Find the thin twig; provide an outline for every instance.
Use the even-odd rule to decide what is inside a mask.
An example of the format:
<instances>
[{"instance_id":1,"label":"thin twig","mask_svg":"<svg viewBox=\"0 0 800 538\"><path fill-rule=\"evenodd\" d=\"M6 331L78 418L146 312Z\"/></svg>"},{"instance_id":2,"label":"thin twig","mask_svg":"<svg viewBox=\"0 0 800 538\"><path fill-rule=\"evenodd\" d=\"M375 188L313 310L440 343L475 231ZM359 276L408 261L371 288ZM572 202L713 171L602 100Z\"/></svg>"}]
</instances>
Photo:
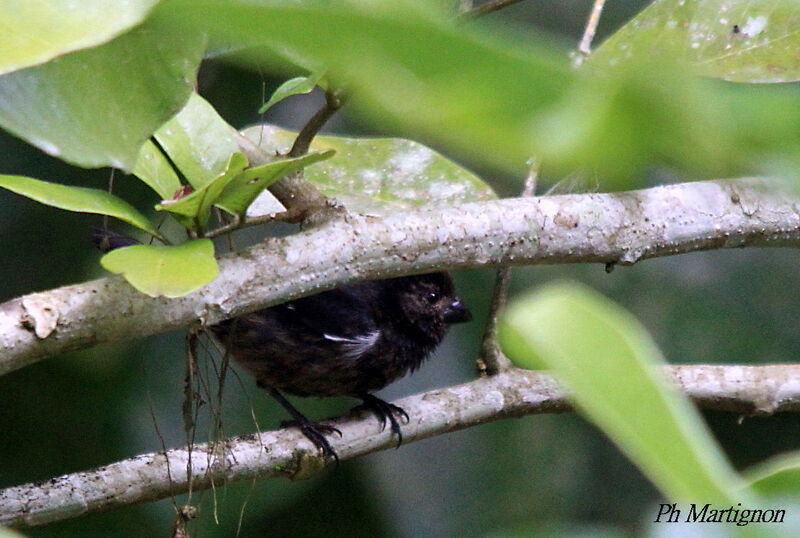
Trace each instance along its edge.
<instances>
[{"instance_id":1,"label":"thin twig","mask_svg":"<svg viewBox=\"0 0 800 538\"><path fill-rule=\"evenodd\" d=\"M279 220L283 220L318 225L345 214L344 208L330 200L313 185L304 180L300 171L284 177L269 187L270 192L287 208L287 212L269 215L263 220L261 218L236 221L206 234L205 237L214 237L240 228ZM325 95L325 103L321 109L314 114L299 132L288 154L289 157L298 157L307 153L313 139L327 122L344 105L344 99L338 90L326 90ZM265 153L259 146L240 134L239 141L240 149L244 152L253 167L270 161L273 157Z\"/></svg>"},{"instance_id":2,"label":"thin twig","mask_svg":"<svg viewBox=\"0 0 800 538\"><path fill-rule=\"evenodd\" d=\"M343 207L337 204L319 191L315 186L296 174L289 174L271 185L268 189L283 206L304 218L313 215L317 217L314 224L321 224L346 213ZM270 162L274 159L274 155L269 155L252 141L240 133L237 134L240 149L247 157L251 166L256 166Z\"/></svg>"},{"instance_id":3,"label":"thin twig","mask_svg":"<svg viewBox=\"0 0 800 538\"><path fill-rule=\"evenodd\" d=\"M228 223L216 229L206 232L203 236L207 238L213 238L242 228L274 222L300 222L311 213L333 206L324 195L302 179L302 172L297 172L278 181L274 186L277 191L276 196L283 205L287 207L287 211L243 219L237 215ZM298 157L307 153L311 143L319 131L343 104L343 99L334 91L327 91L325 104L306 124L298 134L288 154L289 157ZM240 142L253 166L267 161L267 156L256 146L240 135ZM283 196L278 193L286 191Z\"/></svg>"},{"instance_id":4,"label":"thin twig","mask_svg":"<svg viewBox=\"0 0 800 538\"><path fill-rule=\"evenodd\" d=\"M586 24L584 32L578 47L577 52L573 57L573 67L579 67L585 59L591 54L591 44L595 36L605 2L605 0L594 0L593 6Z\"/></svg>"},{"instance_id":5,"label":"thin twig","mask_svg":"<svg viewBox=\"0 0 800 538\"><path fill-rule=\"evenodd\" d=\"M506 303L510 279L511 268L505 264L497 270L487 322L484 332L480 354L477 363L477 368L480 375L493 375L511 368L512 364L501 351L498 342L498 318ZM529 165L529 171L523 184L520 197L529 197L534 195L539 171L539 164L533 159Z\"/></svg>"},{"instance_id":6,"label":"thin twig","mask_svg":"<svg viewBox=\"0 0 800 538\"><path fill-rule=\"evenodd\" d=\"M344 101L340 95L335 91L326 91L325 96L325 103L321 109L308 121L298 134L293 145L288 154L289 157L298 157L307 153L313 139L327 122L342 106Z\"/></svg>"},{"instance_id":7,"label":"thin twig","mask_svg":"<svg viewBox=\"0 0 800 538\"><path fill-rule=\"evenodd\" d=\"M257 216L243 219L237 216L229 223L213 230L209 231L204 234L204 238L213 238L240 229L276 222L298 222L303 219L305 211L301 208L294 208L286 211Z\"/></svg>"},{"instance_id":8,"label":"thin twig","mask_svg":"<svg viewBox=\"0 0 800 538\"><path fill-rule=\"evenodd\" d=\"M190 329L186 335L185 351L186 359L185 366L184 391L184 400L182 406L182 411L184 430L186 437L186 443L189 456L186 467L187 479L190 483L188 494L190 500L192 495L191 481L193 480L192 460L191 456L194 444L197 408L198 408L197 400L196 381L198 363L196 354L197 334L196 329Z\"/></svg>"}]
</instances>

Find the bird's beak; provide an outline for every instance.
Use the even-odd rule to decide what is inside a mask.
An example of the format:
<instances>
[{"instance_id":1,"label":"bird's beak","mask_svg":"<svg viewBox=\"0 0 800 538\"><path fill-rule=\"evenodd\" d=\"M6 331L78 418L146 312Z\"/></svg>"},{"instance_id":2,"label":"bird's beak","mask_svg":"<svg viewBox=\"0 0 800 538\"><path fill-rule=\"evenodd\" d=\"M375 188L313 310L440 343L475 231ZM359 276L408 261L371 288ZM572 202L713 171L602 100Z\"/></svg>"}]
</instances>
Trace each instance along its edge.
<instances>
[{"instance_id":1,"label":"bird's beak","mask_svg":"<svg viewBox=\"0 0 800 538\"><path fill-rule=\"evenodd\" d=\"M472 316L469 310L463 304L459 298L455 298L449 306L445 309L444 316L444 321L447 323L457 323L472 321Z\"/></svg>"}]
</instances>

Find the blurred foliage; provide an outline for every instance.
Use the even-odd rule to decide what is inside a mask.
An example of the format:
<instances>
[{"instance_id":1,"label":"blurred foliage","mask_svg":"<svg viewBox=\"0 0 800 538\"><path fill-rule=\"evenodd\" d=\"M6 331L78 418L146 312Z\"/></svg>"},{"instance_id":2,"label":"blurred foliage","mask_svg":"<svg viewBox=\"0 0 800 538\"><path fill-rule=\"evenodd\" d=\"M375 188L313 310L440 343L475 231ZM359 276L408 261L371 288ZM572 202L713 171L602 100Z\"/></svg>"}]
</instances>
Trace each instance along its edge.
<instances>
[{"instance_id":1,"label":"blurred foliage","mask_svg":"<svg viewBox=\"0 0 800 538\"><path fill-rule=\"evenodd\" d=\"M103 45L71 53L46 63L0 76L0 126L48 153L75 164L88 167L114 166L128 171L133 167L140 147L157 128L181 108L189 95L205 42L202 36L188 34L165 40L164 35L170 29L152 17L142 25Z\"/></svg>"},{"instance_id":2,"label":"blurred foliage","mask_svg":"<svg viewBox=\"0 0 800 538\"><path fill-rule=\"evenodd\" d=\"M324 64L353 94L352 104L372 123L408 127L431 136L447 147L467 152L504 170L517 170L533 154L560 174L581 170L600 174L605 189L634 185L641 171L655 164L674 166L702 177L760 172L772 163L777 132L784 158L794 163L800 154L800 114L787 105L795 99L781 90L746 91L746 98L731 98L728 87L694 76L683 54L683 35L644 33L624 28L622 41L607 49L606 63L591 62L577 73L569 68L562 52L549 41L535 35L521 36L495 28L490 34L481 26L457 26L438 11L425 9L419 2L370 3L194 2L171 0L159 12L183 28L209 27L214 37L252 48L247 57L268 63L288 49L312 64L302 66L312 69ZM791 2L775 0L770 6L750 7L748 14L787 5L780 13L792 15ZM781 38L760 47L765 54L776 48L784 50ZM756 130L745 120L756 115L764 127ZM725 64L752 61L741 54Z\"/></svg>"},{"instance_id":3,"label":"blurred foliage","mask_svg":"<svg viewBox=\"0 0 800 538\"><path fill-rule=\"evenodd\" d=\"M608 40L592 56L592 64L613 65L632 57L676 53L689 59L696 73L732 81L766 83L791 82L800 80L800 65L795 53L800 45L800 36L796 30L800 20L800 10L795 2L776 0L755 0L744 2L733 2L726 0L687 1L683 0L657 0Z\"/></svg>"},{"instance_id":4,"label":"blurred foliage","mask_svg":"<svg viewBox=\"0 0 800 538\"><path fill-rule=\"evenodd\" d=\"M72 0L52 0L47 2L8 2L0 6L0 19L15 22L5 26L0 36L0 50L4 51L0 64L0 73L5 73L44 62L67 52L100 44L110 39L142 21L149 10L158 0L83 0L79 10Z\"/></svg>"},{"instance_id":5,"label":"blurred foliage","mask_svg":"<svg viewBox=\"0 0 800 538\"><path fill-rule=\"evenodd\" d=\"M800 481L800 454L796 453L784 454L761 463L749 470L746 476L754 489L765 494L792 496L796 496L798 485Z\"/></svg>"},{"instance_id":6,"label":"blurred foliage","mask_svg":"<svg viewBox=\"0 0 800 538\"><path fill-rule=\"evenodd\" d=\"M746 500L747 496L737 491L742 485L711 439L698 413L686 398L676 393L664 378L660 368L663 361L658 350L647 333L634 317L592 290L573 283L562 282L545 286L510 305L501 325L501 340L504 350L522 367L553 370L570 388L576 405L630 457L665 495L674 501L715 502L725 503Z\"/></svg>"}]
</instances>

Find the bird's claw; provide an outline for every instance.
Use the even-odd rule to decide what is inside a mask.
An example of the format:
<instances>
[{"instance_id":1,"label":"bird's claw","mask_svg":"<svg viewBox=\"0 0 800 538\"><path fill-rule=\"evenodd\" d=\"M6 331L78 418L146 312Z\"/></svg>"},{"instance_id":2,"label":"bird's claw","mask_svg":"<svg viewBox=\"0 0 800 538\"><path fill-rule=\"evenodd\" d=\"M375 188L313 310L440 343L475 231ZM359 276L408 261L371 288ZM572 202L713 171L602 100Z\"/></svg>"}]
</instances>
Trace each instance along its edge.
<instances>
[{"instance_id":1,"label":"bird's claw","mask_svg":"<svg viewBox=\"0 0 800 538\"><path fill-rule=\"evenodd\" d=\"M331 425L317 422L309 422L306 423L321 433L327 435L336 434L341 438L343 434L339 429ZM304 428L304 424L296 420L287 420L280 423L280 428L288 428L295 427L302 430Z\"/></svg>"},{"instance_id":2,"label":"bird's claw","mask_svg":"<svg viewBox=\"0 0 800 538\"><path fill-rule=\"evenodd\" d=\"M308 421L289 420L281 422L280 426L283 428L294 427L298 428L308 440L312 442L322 453L325 458L332 458L338 467L339 464L339 457L324 435L337 434L342 438L342 432L337 428L327 424L315 423Z\"/></svg>"},{"instance_id":3,"label":"bird's claw","mask_svg":"<svg viewBox=\"0 0 800 538\"><path fill-rule=\"evenodd\" d=\"M399 448L403 441L403 437L399 422L396 417L401 418L406 425L411 420L405 410L398 406L369 394L362 397L363 403L363 407L372 411L378 418L381 424L381 431L385 430L387 421L389 422L392 433L397 436L398 440L396 448Z\"/></svg>"}]
</instances>

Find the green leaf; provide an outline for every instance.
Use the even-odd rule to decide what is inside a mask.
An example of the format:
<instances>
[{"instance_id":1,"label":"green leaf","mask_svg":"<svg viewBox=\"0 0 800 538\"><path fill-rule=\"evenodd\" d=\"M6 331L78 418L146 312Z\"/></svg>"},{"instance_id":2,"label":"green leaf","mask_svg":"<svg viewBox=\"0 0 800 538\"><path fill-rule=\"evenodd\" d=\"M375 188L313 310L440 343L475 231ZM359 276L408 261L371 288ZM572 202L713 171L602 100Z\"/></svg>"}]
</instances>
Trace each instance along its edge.
<instances>
[{"instance_id":1,"label":"green leaf","mask_svg":"<svg viewBox=\"0 0 800 538\"><path fill-rule=\"evenodd\" d=\"M0 32L0 74L35 65L72 51L101 44L141 22L151 8L159 0L81 0L79 6L72 0L37 0L5 2L0 3L0 21L5 21Z\"/></svg>"},{"instance_id":2,"label":"green leaf","mask_svg":"<svg viewBox=\"0 0 800 538\"><path fill-rule=\"evenodd\" d=\"M514 303L503 318L501 329L503 348L516 363L524 367L545 364L572 389L572 398L580 410L599 426L664 494L676 501L729 502L745 502L737 491L742 485L691 403L666 382L659 351L644 329L631 315L590 289L576 284L561 283L547 286Z\"/></svg>"},{"instance_id":3,"label":"green leaf","mask_svg":"<svg viewBox=\"0 0 800 538\"><path fill-rule=\"evenodd\" d=\"M319 150L335 150L337 155L304 171L304 179L316 185L325 195L338 199L351 211L363 213L380 214L422 205L449 205L455 203L493 199L497 196L486 183L470 172L423 145L409 140L390 138L350 138L330 136L317 136L310 147ZM266 153L287 153L297 134L268 125L247 128L242 134L255 143Z\"/></svg>"},{"instance_id":4,"label":"green leaf","mask_svg":"<svg viewBox=\"0 0 800 538\"><path fill-rule=\"evenodd\" d=\"M112 166L128 170L133 168L142 145L161 124L177 112L187 99L202 53L204 38L188 32L177 36L157 20L150 18L142 25L101 46L71 53L44 64L0 76L0 126L52 155L77 165L87 167Z\"/></svg>"},{"instance_id":5,"label":"green leaf","mask_svg":"<svg viewBox=\"0 0 800 538\"><path fill-rule=\"evenodd\" d=\"M50 206L70 211L99 214L112 216L139 228L155 236L160 237L160 235L147 218L127 202L107 192L96 189L62 185L43 181L28 177L11 175L0 175L0 186L16 193Z\"/></svg>"},{"instance_id":6,"label":"green leaf","mask_svg":"<svg viewBox=\"0 0 800 538\"><path fill-rule=\"evenodd\" d=\"M258 111L260 115L265 112L276 103L288 97L293 95L310 93L316 86L324 74L321 72L304 77L298 77L288 80L282 84L275 90L270 98Z\"/></svg>"},{"instance_id":7,"label":"green leaf","mask_svg":"<svg viewBox=\"0 0 800 538\"><path fill-rule=\"evenodd\" d=\"M641 58L670 51L688 59L700 74L733 81L767 83L800 81L800 64L797 60L797 51L800 47L800 11L796 0L755 0L741 1L719 0L687 1L683 0L657 0L613 35L596 51L591 60L593 64L611 64L637 57Z\"/></svg>"},{"instance_id":8,"label":"green leaf","mask_svg":"<svg viewBox=\"0 0 800 538\"><path fill-rule=\"evenodd\" d=\"M316 2L293 4L268 2L256 4L237 1L172 1L168 11L176 24L188 28L208 28L217 40L244 45L267 45L281 54L286 49L330 67L329 72L354 91L351 104L370 114L374 122L387 129L397 126L411 126L500 167L519 171L535 152L530 135L532 121L540 111L562 95L574 75L560 50L535 43L528 47L478 31L443 20L408 2L370 3L370 10L351 2L325 5ZM276 55L262 48L252 52L269 61Z\"/></svg>"},{"instance_id":9,"label":"green leaf","mask_svg":"<svg viewBox=\"0 0 800 538\"><path fill-rule=\"evenodd\" d=\"M182 217L181 222L187 227L195 229L203 227L208 219L211 208L229 183L244 170L248 163L246 157L240 153L235 153L230 156L225 169L219 176L203 185L198 189L184 197L174 200L166 200L156 206L157 210L165 210Z\"/></svg>"},{"instance_id":10,"label":"green leaf","mask_svg":"<svg viewBox=\"0 0 800 538\"><path fill-rule=\"evenodd\" d=\"M180 181L174 170L164 155L156 146L153 142L147 141L142 147L132 173L148 185L159 195L162 200L167 200L171 199L173 195L181 186Z\"/></svg>"},{"instance_id":11,"label":"green leaf","mask_svg":"<svg viewBox=\"0 0 800 538\"><path fill-rule=\"evenodd\" d=\"M669 166L696 177L759 173L783 151L787 162L800 161L800 106L781 107L797 89L777 87L731 99L732 86L691 76L679 68L668 47L663 54L646 54L635 62L617 62L618 69L610 69L610 62L578 70L569 69L563 50L537 36L513 34L488 22L457 25L416 1L370 2L370 9L364 9L362 3L205 1L172 0L164 13L185 28L207 27L215 38L252 48L247 60L259 59L270 68L280 50L289 49L315 61L352 92L351 106L380 128L408 130L477 161L521 175L530 156L545 162L549 174L570 174L580 170L605 182L617 180L615 187L630 187L632 177L654 166ZM762 127L753 128L749 118L760 118Z\"/></svg>"},{"instance_id":12,"label":"green leaf","mask_svg":"<svg viewBox=\"0 0 800 538\"><path fill-rule=\"evenodd\" d=\"M759 162L755 144L746 140L753 132L738 127L754 103L743 103L736 113L728 115L725 111L733 108L728 89L711 90L709 84L664 58L651 58L646 61L632 62L609 67L605 71L583 72L586 76L579 81L562 103L541 114L534 125L536 142L546 164L551 159L563 163L571 162L577 167L603 170L605 184L613 183L614 188L635 188L637 178L630 173L645 169L655 162L668 165L703 176L725 176L753 170ZM800 114L794 118L784 113L789 122L800 120ZM763 123L770 124L769 116L760 115Z\"/></svg>"},{"instance_id":13,"label":"green leaf","mask_svg":"<svg viewBox=\"0 0 800 538\"><path fill-rule=\"evenodd\" d=\"M264 189L289 173L302 169L312 164L329 158L334 155L334 151L313 152L299 157L281 159L247 169L228 184L224 191L214 204L232 214L243 215L249 206Z\"/></svg>"},{"instance_id":14,"label":"green leaf","mask_svg":"<svg viewBox=\"0 0 800 538\"><path fill-rule=\"evenodd\" d=\"M155 134L156 138L192 186L197 189L218 178L228 169L230 156L239 150L235 130L221 118L214 108L203 98L193 92L186 105L176 116L162 126Z\"/></svg>"},{"instance_id":15,"label":"green leaf","mask_svg":"<svg viewBox=\"0 0 800 538\"><path fill-rule=\"evenodd\" d=\"M751 488L765 495L772 496L783 496L800 498L800 453L794 452L773 457L748 469L744 474L744 478L749 482Z\"/></svg>"},{"instance_id":16,"label":"green leaf","mask_svg":"<svg viewBox=\"0 0 800 538\"><path fill-rule=\"evenodd\" d=\"M116 249L101 257L101 265L109 271L122 274L125 279L138 290L152 297L163 296L172 298L186 295L212 281L218 273L218 266L214 254L214 245L209 239L197 239L175 246L137 245Z\"/></svg>"}]
</instances>

